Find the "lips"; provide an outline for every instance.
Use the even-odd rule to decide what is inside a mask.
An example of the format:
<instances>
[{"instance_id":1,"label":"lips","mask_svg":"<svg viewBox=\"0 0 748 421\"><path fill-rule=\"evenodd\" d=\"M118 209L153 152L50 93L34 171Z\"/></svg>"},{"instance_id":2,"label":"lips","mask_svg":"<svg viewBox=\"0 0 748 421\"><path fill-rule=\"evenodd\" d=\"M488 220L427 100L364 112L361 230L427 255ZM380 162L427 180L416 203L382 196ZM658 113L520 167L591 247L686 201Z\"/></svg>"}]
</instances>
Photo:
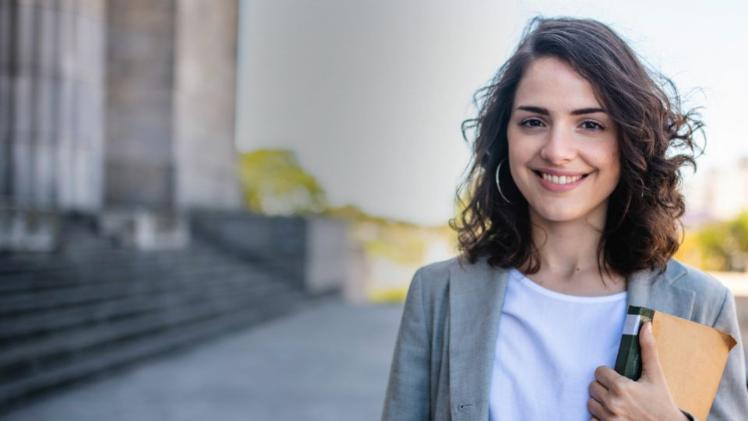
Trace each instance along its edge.
<instances>
[{"instance_id":1,"label":"lips","mask_svg":"<svg viewBox=\"0 0 748 421\"><path fill-rule=\"evenodd\" d=\"M553 170L532 170L539 179L541 185L548 190L555 192L562 192L570 190L581 184L590 173L584 173L567 171Z\"/></svg>"}]
</instances>

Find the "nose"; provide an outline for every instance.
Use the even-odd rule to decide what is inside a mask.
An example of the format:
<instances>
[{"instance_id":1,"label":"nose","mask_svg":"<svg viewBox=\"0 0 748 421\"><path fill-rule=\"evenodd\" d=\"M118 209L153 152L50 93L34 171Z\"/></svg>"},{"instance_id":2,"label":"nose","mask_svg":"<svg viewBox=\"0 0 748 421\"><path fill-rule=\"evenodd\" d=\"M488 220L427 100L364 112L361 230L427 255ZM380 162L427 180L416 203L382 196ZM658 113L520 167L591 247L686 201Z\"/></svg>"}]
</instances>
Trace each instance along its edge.
<instances>
[{"instance_id":1,"label":"nose","mask_svg":"<svg viewBox=\"0 0 748 421\"><path fill-rule=\"evenodd\" d=\"M540 151L540 157L555 165L559 165L567 163L575 158L577 151L573 135L571 130L566 128L561 125L555 125L549 133L545 143Z\"/></svg>"}]
</instances>

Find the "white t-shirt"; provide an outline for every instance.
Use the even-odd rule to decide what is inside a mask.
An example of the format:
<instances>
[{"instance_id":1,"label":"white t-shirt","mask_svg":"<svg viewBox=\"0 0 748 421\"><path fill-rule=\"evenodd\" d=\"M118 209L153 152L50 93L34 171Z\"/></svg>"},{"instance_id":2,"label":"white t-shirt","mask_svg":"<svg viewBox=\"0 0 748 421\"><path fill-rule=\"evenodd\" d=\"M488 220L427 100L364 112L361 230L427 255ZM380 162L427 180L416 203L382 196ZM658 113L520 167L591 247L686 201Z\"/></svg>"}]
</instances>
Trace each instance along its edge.
<instances>
[{"instance_id":1,"label":"white t-shirt","mask_svg":"<svg viewBox=\"0 0 748 421\"><path fill-rule=\"evenodd\" d=\"M504 302L500 318L492 376L489 415L490 421L521 420L571 420L588 421L591 416L586 406L589 398L588 387L594 379L594 370L601 365L614 367L626 314L626 292L604 296L590 297L567 295L544 288L515 270L511 270L508 276Z\"/></svg>"}]
</instances>

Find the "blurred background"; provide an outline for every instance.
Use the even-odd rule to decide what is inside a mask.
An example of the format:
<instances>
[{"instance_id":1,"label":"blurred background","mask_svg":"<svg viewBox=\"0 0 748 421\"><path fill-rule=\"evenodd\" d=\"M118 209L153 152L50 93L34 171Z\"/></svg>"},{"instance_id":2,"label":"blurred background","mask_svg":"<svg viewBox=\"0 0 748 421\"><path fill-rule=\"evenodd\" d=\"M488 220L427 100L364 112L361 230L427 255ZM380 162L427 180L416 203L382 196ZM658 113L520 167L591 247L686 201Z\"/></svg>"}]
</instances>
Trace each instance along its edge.
<instances>
[{"instance_id":1,"label":"blurred background","mask_svg":"<svg viewBox=\"0 0 748 421\"><path fill-rule=\"evenodd\" d=\"M715 275L735 293L745 339L748 333L748 153L742 109L747 96L748 34L743 28L748 9L745 1L577 1L155 0L0 0L0 416L12 420L379 419L404 294L417 267L456 255L455 236L446 223L456 213L455 190L470 156L459 123L475 114L472 94L487 82L512 51L529 19L535 15L592 17L612 25L650 65L673 79L687 108L699 106L706 125L706 148L695 171L685 170L683 187L687 200L685 240L676 257Z\"/></svg>"}]
</instances>

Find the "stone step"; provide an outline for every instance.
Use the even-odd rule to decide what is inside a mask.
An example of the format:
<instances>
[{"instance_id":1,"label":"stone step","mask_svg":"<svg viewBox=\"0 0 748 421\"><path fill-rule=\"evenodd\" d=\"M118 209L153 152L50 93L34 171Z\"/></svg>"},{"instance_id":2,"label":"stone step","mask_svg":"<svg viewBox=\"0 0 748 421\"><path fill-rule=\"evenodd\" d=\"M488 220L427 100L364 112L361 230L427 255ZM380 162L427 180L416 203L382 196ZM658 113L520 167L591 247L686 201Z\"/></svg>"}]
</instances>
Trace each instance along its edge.
<instances>
[{"instance_id":1,"label":"stone step","mask_svg":"<svg viewBox=\"0 0 748 421\"><path fill-rule=\"evenodd\" d=\"M0 408L9 406L16 402L43 391L113 369L123 367L166 352L181 348L194 346L197 342L218 336L228 331L247 328L263 321L275 318L298 310L310 304L308 298L297 292L289 292L281 298L274 300L262 300L254 306L240 308L221 317L205 319L167 331L146 335L99 349L77 353L70 360L36 371L30 375L16 378L12 380L0 383Z\"/></svg>"},{"instance_id":2,"label":"stone step","mask_svg":"<svg viewBox=\"0 0 748 421\"><path fill-rule=\"evenodd\" d=\"M183 262L171 265L144 265L132 262L115 267L96 263L70 270L52 272L43 276L36 274L29 276L14 275L6 282L0 282L7 284L4 289L0 287L0 298L45 293L54 294L55 289L62 291L75 287L96 287L100 285L111 283L132 283L134 278L144 281L156 279L160 276L193 272L199 269L219 267L228 267L239 268L247 264L233 260L204 257L188 262ZM23 282L27 284L24 288Z\"/></svg>"},{"instance_id":3,"label":"stone step","mask_svg":"<svg viewBox=\"0 0 748 421\"><path fill-rule=\"evenodd\" d=\"M237 264L242 265L263 263L250 259L237 257L218 252L211 248L198 243L188 249L177 251L143 253L130 251L128 255L122 255L117 257L107 254L103 254L93 259L84 261L65 261L65 265L60 265L47 269L41 269L31 262L27 262L27 270L17 273L0 273L0 295L13 292L28 291L36 292L41 290L87 284L91 282L99 282L103 280L124 281L131 279L126 276L122 276L124 272L134 272L145 275L154 271L163 270L184 266L196 267L202 265L208 266L222 264ZM0 258L0 269L3 265L2 257Z\"/></svg>"},{"instance_id":4,"label":"stone step","mask_svg":"<svg viewBox=\"0 0 748 421\"><path fill-rule=\"evenodd\" d=\"M88 276L92 270L102 267L106 267L114 269L135 265L145 268L154 267L161 267L191 263L202 258L206 259L227 258L212 252L207 252L199 247L191 248L185 250L175 251L164 251L145 253L131 250L114 252L102 252L84 259L73 259L63 256L57 257L53 263L43 263L49 258L44 256L28 257L29 260L22 263L18 262L11 269L7 268L8 263L5 258L0 258L0 276L0 291L7 291L29 289L37 287L32 283L44 279L53 274L66 274L71 273L78 276Z\"/></svg>"},{"instance_id":5,"label":"stone step","mask_svg":"<svg viewBox=\"0 0 748 421\"><path fill-rule=\"evenodd\" d=\"M295 246L276 252L264 242L257 240L253 230L243 232L229 231L239 237L255 240L257 247L245 250L214 243L195 234L187 248L178 250L144 251L120 247L97 236L92 224L88 227L75 227L63 237L65 242L57 253L0 255L0 402L0 409L33 395L76 380L100 374L176 348L191 346L197 341L278 317L315 301L293 281L300 276L303 259L298 242L284 238L285 244L290 242Z\"/></svg>"},{"instance_id":6,"label":"stone step","mask_svg":"<svg viewBox=\"0 0 748 421\"><path fill-rule=\"evenodd\" d=\"M88 324L104 323L143 313L155 311L161 308L177 306L190 299L191 295L205 290L207 284L198 281L187 284L179 290L166 289L162 291L128 295L111 300L66 308L52 308L47 310L24 313L16 317L7 317L0 327L0 347L9 344L17 344L32 337L52 333L57 333L65 329ZM234 271L225 276L216 273L213 277L218 279L211 281L210 289L217 289L229 287L252 289L260 289L270 281L265 274L252 273L248 274ZM224 279L228 277L237 279Z\"/></svg>"},{"instance_id":7,"label":"stone step","mask_svg":"<svg viewBox=\"0 0 748 421\"><path fill-rule=\"evenodd\" d=\"M229 261L220 267L194 266L182 266L172 271L158 271L144 272L137 270L117 272L117 277L124 278L108 282L91 282L81 285L74 285L69 287L34 291L27 291L16 293L0 295L0 316L6 318L11 316L54 309L59 309L91 304L102 301L119 299L136 294L157 293L181 288L188 284L205 279L209 280L246 270L246 267Z\"/></svg>"},{"instance_id":8,"label":"stone step","mask_svg":"<svg viewBox=\"0 0 748 421\"><path fill-rule=\"evenodd\" d=\"M10 347L0 354L0 377L26 376L45 367L50 361L61 360L85 350L103 346L109 343L120 342L147 335L152 335L182 326L221 316L248 307L259 305L296 292L279 283L267 283L264 287L243 291L232 289L225 291L211 291L193 295L191 300L178 306L165 308L155 312L151 312L104 324L83 327Z\"/></svg>"}]
</instances>

